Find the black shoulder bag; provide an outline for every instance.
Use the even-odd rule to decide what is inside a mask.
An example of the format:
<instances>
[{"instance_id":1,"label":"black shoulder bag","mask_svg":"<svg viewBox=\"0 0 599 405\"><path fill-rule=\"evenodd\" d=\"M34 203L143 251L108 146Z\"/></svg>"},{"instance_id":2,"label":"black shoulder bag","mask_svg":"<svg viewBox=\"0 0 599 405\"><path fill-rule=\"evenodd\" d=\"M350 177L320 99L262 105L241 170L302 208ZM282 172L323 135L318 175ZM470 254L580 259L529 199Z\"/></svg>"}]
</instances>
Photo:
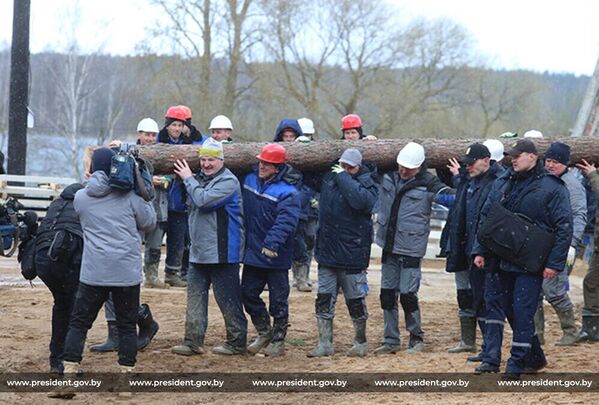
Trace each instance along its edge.
<instances>
[{"instance_id":1,"label":"black shoulder bag","mask_svg":"<svg viewBox=\"0 0 599 405\"><path fill-rule=\"evenodd\" d=\"M477 237L480 244L502 259L510 262L530 273L537 274L543 271L547 259L553 247L556 235L538 226L529 218L524 215L510 211L502 204L511 187L509 185L500 202L494 202L490 208L488 216L480 227ZM524 191L518 202L527 194L532 190Z\"/></svg>"}]
</instances>

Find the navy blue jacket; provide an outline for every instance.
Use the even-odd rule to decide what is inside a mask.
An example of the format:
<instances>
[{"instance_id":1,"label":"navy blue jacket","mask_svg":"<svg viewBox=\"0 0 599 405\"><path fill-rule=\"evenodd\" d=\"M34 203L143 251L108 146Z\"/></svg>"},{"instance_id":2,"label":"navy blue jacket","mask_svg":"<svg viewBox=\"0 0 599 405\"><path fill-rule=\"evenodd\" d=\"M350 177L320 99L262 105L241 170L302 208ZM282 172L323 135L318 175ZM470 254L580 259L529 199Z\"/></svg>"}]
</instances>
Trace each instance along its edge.
<instances>
[{"instance_id":1,"label":"navy blue jacket","mask_svg":"<svg viewBox=\"0 0 599 405\"><path fill-rule=\"evenodd\" d=\"M364 163L361 167L359 172L353 177L345 171L338 174L330 172L324 174L320 183L319 222L315 252L315 256L318 263L324 266L349 270L362 270L368 268L373 234L372 212L378 197L377 171L373 164Z\"/></svg>"},{"instance_id":2,"label":"navy blue jacket","mask_svg":"<svg viewBox=\"0 0 599 405\"><path fill-rule=\"evenodd\" d=\"M478 183L472 194L470 203L467 205L468 189L471 183L471 179L467 173L462 172L457 183L455 202L448 215L446 226L448 234L448 239L446 269L447 272L455 272L467 270L472 260L471 253L471 249L475 243L479 215L483 205L487 198L494 182L505 170L502 166L495 163L492 163L488 170L479 178ZM473 223L467 223L467 217L474 219ZM468 208L471 212L467 213Z\"/></svg>"},{"instance_id":3,"label":"navy blue jacket","mask_svg":"<svg viewBox=\"0 0 599 405\"><path fill-rule=\"evenodd\" d=\"M300 215L300 201L299 194L295 185L291 183L288 174L290 166L284 165L275 178L265 184L259 179L257 168L246 177L243 186L243 203L246 228L246 243L244 264L265 268L287 270L291 267L293 254L293 239ZM261 254L263 247L275 252L279 255L274 259Z\"/></svg>"},{"instance_id":4,"label":"navy blue jacket","mask_svg":"<svg viewBox=\"0 0 599 405\"><path fill-rule=\"evenodd\" d=\"M296 119L288 118L283 118L280 122L275 132L275 136L272 142L282 142L282 134L284 129L288 128L293 130L296 134L296 138L303 135L301 127Z\"/></svg>"},{"instance_id":5,"label":"navy blue jacket","mask_svg":"<svg viewBox=\"0 0 599 405\"><path fill-rule=\"evenodd\" d=\"M506 195L503 204L510 211L522 214L529 218L537 225L555 234L555 242L544 267L557 271L561 271L565 268L566 260L573 234L573 224L572 213L569 200L569 193L563 181L559 178L551 174L543 167L543 163L539 160L536 166L523 176L518 174L511 167L494 182L488 197L481 211L480 216L479 228L484 222L493 203L501 201L511 182L512 185L511 191ZM520 267L501 259L500 270L515 272L525 272ZM489 256L487 251L476 240L472 255Z\"/></svg>"},{"instance_id":6,"label":"navy blue jacket","mask_svg":"<svg viewBox=\"0 0 599 405\"><path fill-rule=\"evenodd\" d=\"M186 206L187 196L185 186L179 177L175 176L169 185L168 192L168 210L178 212L187 212L187 204ZM200 144L207 138L200 134L201 139L193 140L192 138L181 135L176 141L169 137L165 126L158 134L157 143L165 143L173 145Z\"/></svg>"}]
</instances>

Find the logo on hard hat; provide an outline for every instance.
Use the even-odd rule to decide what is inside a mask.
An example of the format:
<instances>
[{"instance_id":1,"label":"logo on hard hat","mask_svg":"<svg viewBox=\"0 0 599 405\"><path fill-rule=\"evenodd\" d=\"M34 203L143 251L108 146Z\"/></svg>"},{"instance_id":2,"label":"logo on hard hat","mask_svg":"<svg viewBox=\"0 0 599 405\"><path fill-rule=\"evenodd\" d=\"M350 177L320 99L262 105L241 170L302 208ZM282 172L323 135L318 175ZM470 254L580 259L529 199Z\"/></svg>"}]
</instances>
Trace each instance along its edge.
<instances>
[{"instance_id":1,"label":"logo on hard hat","mask_svg":"<svg viewBox=\"0 0 599 405\"><path fill-rule=\"evenodd\" d=\"M468 149L466 151L466 155L470 154L471 149L469 146Z\"/></svg>"}]
</instances>

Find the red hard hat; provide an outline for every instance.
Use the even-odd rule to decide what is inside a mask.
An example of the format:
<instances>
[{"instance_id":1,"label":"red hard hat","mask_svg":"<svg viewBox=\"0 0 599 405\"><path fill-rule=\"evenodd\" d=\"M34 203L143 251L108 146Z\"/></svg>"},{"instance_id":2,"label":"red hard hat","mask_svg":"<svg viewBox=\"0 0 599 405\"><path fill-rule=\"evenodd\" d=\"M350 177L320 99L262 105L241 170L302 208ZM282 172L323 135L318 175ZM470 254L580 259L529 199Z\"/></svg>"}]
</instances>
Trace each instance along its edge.
<instances>
[{"instance_id":1,"label":"red hard hat","mask_svg":"<svg viewBox=\"0 0 599 405\"><path fill-rule=\"evenodd\" d=\"M259 160L264 161L270 163L277 164L286 163L286 150L282 145L278 144L266 144L263 148L260 154L256 156Z\"/></svg>"},{"instance_id":2,"label":"red hard hat","mask_svg":"<svg viewBox=\"0 0 599 405\"><path fill-rule=\"evenodd\" d=\"M356 128L359 128L363 126L361 119L358 115L354 114L348 114L342 118L342 124L341 129L344 130Z\"/></svg>"},{"instance_id":3,"label":"red hard hat","mask_svg":"<svg viewBox=\"0 0 599 405\"><path fill-rule=\"evenodd\" d=\"M165 116L165 118L169 118L178 120L183 121L187 120L186 119L186 112L180 107L182 106L171 106L173 107L169 107Z\"/></svg>"},{"instance_id":4,"label":"red hard hat","mask_svg":"<svg viewBox=\"0 0 599 405\"><path fill-rule=\"evenodd\" d=\"M186 117L184 118L188 119L192 119L192 111L189 106L181 105L177 106L182 109L185 113Z\"/></svg>"}]
</instances>

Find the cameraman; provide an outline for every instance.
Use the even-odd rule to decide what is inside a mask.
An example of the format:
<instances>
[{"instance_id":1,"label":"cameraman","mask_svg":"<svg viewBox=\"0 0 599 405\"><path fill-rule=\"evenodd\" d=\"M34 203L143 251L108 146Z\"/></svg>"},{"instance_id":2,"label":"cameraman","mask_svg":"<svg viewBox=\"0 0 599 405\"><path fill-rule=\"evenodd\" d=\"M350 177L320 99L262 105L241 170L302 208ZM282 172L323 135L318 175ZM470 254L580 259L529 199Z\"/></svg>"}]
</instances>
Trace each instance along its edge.
<instances>
[{"instance_id":1,"label":"cameraman","mask_svg":"<svg viewBox=\"0 0 599 405\"><path fill-rule=\"evenodd\" d=\"M135 365L137 352L137 334L136 328L139 303L140 285L142 280L141 261L141 234L152 230L155 225L155 213L151 202L146 202L132 190L128 191L110 188L109 181L111 162L114 152L107 148L99 148L93 152L91 168L92 175L85 188L75 194L74 207L79 215L85 240L83 253L79 288L66 339L64 354L64 373L78 372L87 333L110 292L114 302L119 339L119 364L123 371L131 371Z\"/></svg>"},{"instance_id":2,"label":"cameraman","mask_svg":"<svg viewBox=\"0 0 599 405\"><path fill-rule=\"evenodd\" d=\"M83 245L83 235L77 214L73 206L73 202L76 192L84 187L80 183L70 185L63 190L59 198L51 203L45 217L40 223L36 237L35 262L37 274L51 291L54 299L54 304L52 310L52 334L50 342L50 371L59 373L63 371L62 358L66 335L78 285Z\"/></svg>"}]
</instances>

